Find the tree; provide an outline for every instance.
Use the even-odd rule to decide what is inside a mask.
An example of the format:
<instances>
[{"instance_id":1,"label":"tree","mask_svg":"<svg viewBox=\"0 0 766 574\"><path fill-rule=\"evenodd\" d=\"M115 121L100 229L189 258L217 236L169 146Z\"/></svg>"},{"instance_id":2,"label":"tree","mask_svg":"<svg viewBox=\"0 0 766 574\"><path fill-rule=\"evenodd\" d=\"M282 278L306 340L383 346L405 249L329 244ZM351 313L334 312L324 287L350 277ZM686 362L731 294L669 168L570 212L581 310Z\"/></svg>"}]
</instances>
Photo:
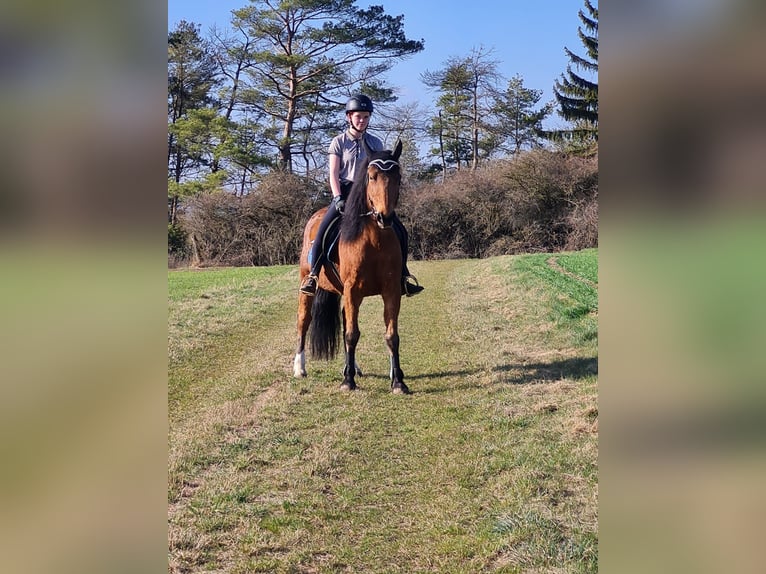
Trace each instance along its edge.
<instances>
[{"instance_id":1,"label":"tree","mask_svg":"<svg viewBox=\"0 0 766 574\"><path fill-rule=\"evenodd\" d=\"M471 76L466 59L449 58L444 69L433 72L427 71L421 74L421 82L441 93L436 102L439 114L431 120L430 134L438 141L438 149L432 151L441 158L443 176L446 177L448 165L454 165L459 172L463 162L468 163L470 156L470 115L471 98L470 94Z\"/></svg>"},{"instance_id":2,"label":"tree","mask_svg":"<svg viewBox=\"0 0 766 574\"><path fill-rule=\"evenodd\" d=\"M597 81L598 63L598 8L593 6L590 0L584 0L588 15L587 17L582 9L577 13L584 27L578 27L578 34L587 52L587 57L581 57L565 47L565 51L570 60L565 76L555 82L554 93L560 107L560 113L565 119L574 123L572 130L559 130L551 133L554 138L565 139L575 143L579 147L585 147L598 140L598 85ZM592 81L575 72L575 68L581 72L588 72L594 77Z\"/></svg>"},{"instance_id":3,"label":"tree","mask_svg":"<svg viewBox=\"0 0 766 574\"><path fill-rule=\"evenodd\" d=\"M364 83L371 84L400 59L424 49L423 41L408 40L403 31L403 16L391 16L384 13L382 6L371 6L366 9L356 8L354 0L253 0L250 5L234 12L234 24L245 29L252 40L250 55L252 65L243 71L250 81L249 91L242 96L245 107L268 118L264 131L276 152L278 168L293 172L293 154L302 154L305 163L310 165L312 153L319 150L326 156L326 139L316 140L324 128L330 128L341 104L354 87Z\"/></svg>"},{"instance_id":4,"label":"tree","mask_svg":"<svg viewBox=\"0 0 766 574\"><path fill-rule=\"evenodd\" d=\"M246 98L250 96L246 79L246 71L254 67L253 52L255 42L241 22L234 21L231 30L221 31L213 26L211 30L211 43L219 74L225 81L218 92L219 108L218 112L225 120L226 129L221 131L221 137L211 169L214 173L225 168L225 184L237 194L244 195L253 189L260 169L274 166L274 155L270 153L269 140L265 136L262 127L268 120L264 114L245 105Z\"/></svg>"},{"instance_id":5,"label":"tree","mask_svg":"<svg viewBox=\"0 0 766 574\"><path fill-rule=\"evenodd\" d=\"M490 106L489 102L499 76L496 62L489 59L491 52L481 48L473 50L468 57L460 58L453 57L447 60L443 69L434 72L428 71L421 74L421 81L441 94L437 100L438 115L432 119L430 133L439 143L439 148L433 152L440 156L444 175L446 174L448 164L455 165L456 170L460 171L462 165L471 165L471 169L475 170L479 163L483 150L485 155L491 152L494 140L491 136L491 129L486 120L489 116Z\"/></svg>"},{"instance_id":6,"label":"tree","mask_svg":"<svg viewBox=\"0 0 766 574\"><path fill-rule=\"evenodd\" d=\"M497 70L497 62L489 59L493 50L486 51L482 48L474 48L466 61L467 67L471 77L469 84L471 100L471 132L472 170L477 169L480 158L480 150L488 148L488 144L495 141L492 137L482 141L484 134L491 131L486 120L489 116L490 109L486 102L491 98L490 94L495 91L495 86L500 76Z\"/></svg>"},{"instance_id":7,"label":"tree","mask_svg":"<svg viewBox=\"0 0 766 574\"><path fill-rule=\"evenodd\" d=\"M217 85L215 65L206 42L200 35L199 26L182 20L173 31L168 34L168 175L169 184L168 197L168 217L170 223L175 223L179 200L178 190L186 172L200 167L200 155L198 149L189 149L179 140L180 122L188 121L191 113L197 110L209 109L215 103L210 91Z\"/></svg>"},{"instance_id":8,"label":"tree","mask_svg":"<svg viewBox=\"0 0 766 574\"><path fill-rule=\"evenodd\" d=\"M384 143L388 148L393 148L397 140L401 140L403 144L402 152L399 161L403 169L403 181L406 185L414 180L426 178L428 167L421 161L418 143L426 129L423 118L427 117L428 111L418 103L410 103L402 105L387 106L379 111L376 106L374 129L382 134Z\"/></svg>"},{"instance_id":9,"label":"tree","mask_svg":"<svg viewBox=\"0 0 766 574\"><path fill-rule=\"evenodd\" d=\"M511 152L517 155L523 147L532 148L540 147L540 141L542 133L542 121L553 111L553 103L544 104L539 110L535 109L542 96L542 90L535 90L524 87L523 79L516 74L509 82L505 92L498 94L495 99L494 113L498 119L495 131L500 140L510 142Z\"/></svg>"}]
</instances>

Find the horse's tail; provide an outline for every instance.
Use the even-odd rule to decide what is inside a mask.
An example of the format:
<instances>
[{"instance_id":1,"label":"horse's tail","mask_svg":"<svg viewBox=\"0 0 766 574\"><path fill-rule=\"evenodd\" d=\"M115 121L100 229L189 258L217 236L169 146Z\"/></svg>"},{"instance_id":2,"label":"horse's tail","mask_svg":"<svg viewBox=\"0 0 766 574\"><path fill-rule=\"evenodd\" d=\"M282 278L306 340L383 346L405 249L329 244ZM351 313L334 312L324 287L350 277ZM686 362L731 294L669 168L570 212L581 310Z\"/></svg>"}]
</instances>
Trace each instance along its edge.
<instances>
[{"instance_id":1,"label":"horse's tail","mask_svg":"<svg viewBox=\"0 0 766 574\"><path fill-rule=\"evenodd\" d=\"M313 358L328 360L335 358L339 347L340 331L340 295L318 288L313 302L312 311L313 320L311 324L310 339L310 350Z\"/></svg>"}]
</instances>

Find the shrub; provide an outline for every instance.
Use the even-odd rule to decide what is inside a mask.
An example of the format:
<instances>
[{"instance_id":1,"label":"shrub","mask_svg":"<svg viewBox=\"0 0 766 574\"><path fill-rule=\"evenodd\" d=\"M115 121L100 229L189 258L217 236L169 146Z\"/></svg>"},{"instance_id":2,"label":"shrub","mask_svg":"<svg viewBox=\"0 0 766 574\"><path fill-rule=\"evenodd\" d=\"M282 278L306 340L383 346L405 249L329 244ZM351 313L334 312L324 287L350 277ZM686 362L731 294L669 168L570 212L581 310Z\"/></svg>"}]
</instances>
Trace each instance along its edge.
<instances>
[{"instance_id":1,"label":"shrub","mask_svg":"<svg viewBox=\"0 0 766 574\"><path fill-rule=\"evenodd\" d=\"M597 191L592 196L588 197L577 203L568 216L568 222L570 229L565 248L573 251L598 246L598 196Z\"/></svg>"},{"instance_id":2,"label":"shrub","mask_svg":"<svg viewBox=\"0 0 766 574\"><path fill-rule=\"evenodd\" d=\"M168 237L167 241L168 255L168 263L169 267L176 267L182 264L189 256L189 247L187 241L187 234L184 228L178 223L174 224L168 223Z\"/></svg>"},{"instance_id":3,"label":"shrub","mask_svg":"<svg viewBox=\"0 0 766 574\"><path fill-rule=\"evenodd\" d=\"M168 253L183 254L187 249L187 234L181 225L168 223Z\"/></svg>"},{"instance_id":4,"label":"shrub","mask_svg":"<svg viewBox=\"0 0 766 574\"><path fill-rule=\"evenodd\" d=\"M595 246L597 239L597 164L595 159L586 159L543 150L524 153L511 160L497 161L475 172L458 172L443 183L429 183L403 195L400 215L410 231L410 252L414 258L482 257L520 252L551 251Z\"/></svg>"},{"instance_id":5,"label":"shrub","mask_svg":"<svg viewBox=\"0 0 766 574\"><path fill-rule=\"evenodd\" d=\"M597 157L583 158L552 151L539 150L524 153L510 160L498 160L474 172L465 171L454 174L443 183L424 183L417 187L404 186L397 212L409 232L411 259L480 257L527 252L574 250L598 246L598 180ZM256 191L242 198L223 191L200 195L190 201L180 215L181 226L168 231L169 258L191 257L192 263L198 265L268 265L297 263L301 247L303 228L310 215L329 200L329 194L312 181L287 173L272 173L262 179Z\"/></svg>"},{"instance_id":6,"label":"shrub","mask_svg":"<svg viewBox=\"0 0 766 574\"><path fill-rule=\"evenodd\" d=\"M190 237L195 265L271 265L296 263L299 259L303 227L309 216L320 205L322 195L314 185L300 177L283 173L274 173L264 177L256 191L241 198L224 191L200 195L191 200L180 218Z\"/></svg>"}]
</instances>

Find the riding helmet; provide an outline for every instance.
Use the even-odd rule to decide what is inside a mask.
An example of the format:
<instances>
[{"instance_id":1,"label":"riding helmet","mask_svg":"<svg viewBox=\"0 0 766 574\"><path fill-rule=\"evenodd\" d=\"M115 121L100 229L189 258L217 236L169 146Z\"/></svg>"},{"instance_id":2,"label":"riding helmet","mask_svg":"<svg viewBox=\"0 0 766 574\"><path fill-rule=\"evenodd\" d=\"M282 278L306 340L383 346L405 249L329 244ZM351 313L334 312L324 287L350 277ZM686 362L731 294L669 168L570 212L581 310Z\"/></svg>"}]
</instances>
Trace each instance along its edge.
<instances>
[{"instance_id":1,"label":"riding helmet","mask_svg":"<svg viewBox=\"0 0 766 574\"><path fill-rule=\"evenodd\" d=\"M372 114L373 110L373 104L371 100L368 96L361 94L356 94L350 98L346 104L345 109L347 113L352 112L360 112L365 111Z\"/></svg>"}]
</instances>

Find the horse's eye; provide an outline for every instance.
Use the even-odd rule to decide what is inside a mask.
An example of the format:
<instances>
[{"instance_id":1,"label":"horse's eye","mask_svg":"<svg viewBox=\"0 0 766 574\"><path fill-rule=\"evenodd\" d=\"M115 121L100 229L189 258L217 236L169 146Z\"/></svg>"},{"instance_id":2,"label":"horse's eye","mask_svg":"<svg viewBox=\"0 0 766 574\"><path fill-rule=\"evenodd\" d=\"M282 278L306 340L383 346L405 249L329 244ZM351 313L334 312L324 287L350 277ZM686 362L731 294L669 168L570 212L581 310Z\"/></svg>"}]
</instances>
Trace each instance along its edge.
<instances>
[{"instance_id":1,"label":"horse's eye","mask_svg":"<svg viewBox=\"0 0 766 574\"><path fill-rule=\"evenodd\" d=\"M374 171L370 176L370 179L374 181L376 180L378 176L378 172Z\"/></svg>"}]
</instances>

